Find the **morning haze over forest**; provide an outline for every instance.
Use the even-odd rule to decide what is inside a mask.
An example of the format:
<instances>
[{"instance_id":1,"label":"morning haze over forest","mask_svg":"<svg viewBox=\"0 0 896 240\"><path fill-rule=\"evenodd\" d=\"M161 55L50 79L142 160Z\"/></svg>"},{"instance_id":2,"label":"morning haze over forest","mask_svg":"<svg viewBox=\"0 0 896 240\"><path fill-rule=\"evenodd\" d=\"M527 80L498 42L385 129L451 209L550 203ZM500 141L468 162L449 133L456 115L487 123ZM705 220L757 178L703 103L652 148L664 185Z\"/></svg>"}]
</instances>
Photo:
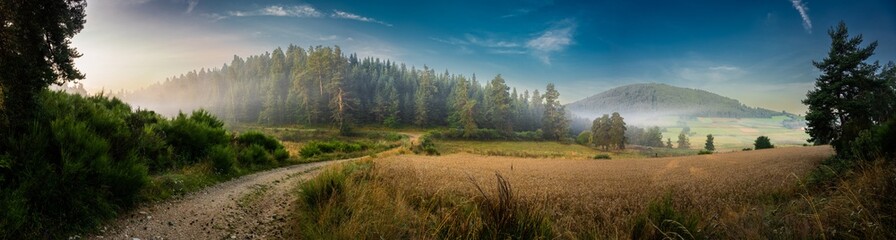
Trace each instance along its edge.
<instances>
[{"instance_id":1,"label":"morning haze over forest","mask_svg":"<svg viewBox=\"0 0 896 240\"><path fill-rule=\"evenodd\" d=\"M569 103L612 88L633 83L665 83L675 86L702 89L739 100L750 106L803 114L807 108L799 102L819 73L810 62L825 55L829 41L826 30L842 20L848 23L851 30L869 39L885 42L894 40L893 3L889 1L837 2L814 3L782 1L767 1L745 4L721 1L663 2L511 1L481 2L476 1L430 2L372 2L182 1L123 1L99 1L88 3L86 28L73 39L73 45L85 54L75 62L90 80L83 82L87 91L132 91L193 70L219 68L237 55L246 58L292 44L305 48L312 46L340 46L345 54L356 53L360 58L373 57L423 68L426 64L440 73L471 75L484 79L500 74L514 87L521 89L543 89L547 82L557 83L562 102ZM871 59L885 62L894 58L896 47L882 44Z\"/></svg>"},{"instance_id":2,"label":"morning haze over forest","mask_svg":"<svg viewBox=\"0 0 896 240\"><path fill-rule=\"evenodd\" d=\"M0 239L740 239L896 239L896 30L896 2L887 0L847 1L778 0L754 2L732 1L402 1L0 0Z\"/></svg>"}]
</instances>

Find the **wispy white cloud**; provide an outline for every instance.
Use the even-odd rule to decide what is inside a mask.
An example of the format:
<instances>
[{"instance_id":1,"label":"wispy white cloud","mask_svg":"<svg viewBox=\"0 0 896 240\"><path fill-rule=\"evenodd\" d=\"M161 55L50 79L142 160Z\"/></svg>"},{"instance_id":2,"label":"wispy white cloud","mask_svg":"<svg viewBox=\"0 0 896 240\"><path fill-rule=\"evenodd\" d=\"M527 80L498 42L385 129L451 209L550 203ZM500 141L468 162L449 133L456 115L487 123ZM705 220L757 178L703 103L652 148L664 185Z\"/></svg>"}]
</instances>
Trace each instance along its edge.
<instances>
[{"instance_id":1,"label":"wispy white cloud","mask_svg":"<svg viewBox=\"0 0 896 240\"><path fill-rule=\"evenodd\" d=\"M808 13L809 10L805 3L802 2L802 0L791 0L791 2L793 6L799 13L803 21L803 25L806 31L810 32L811 34L812 27L812 23Z\"/></svg>"},{"instance_id":2,"label":"wispy white cloud","mask_svg":"<svg viewBox=\"0 0 896 240\"><path fill-rule=\"evenodd\" d=\"M228 13L231 16L237 17L260 16L268 16L291 17L299 17L314 18L321 17L324 15L313 7L309 5L283 6L276 5L272 5L264 8L253 11L232 11Z\"/></svg>"},{"instance_id":3,"label":"wispy white cloud","mask_svg":"<svg viewBox=\"0 0 896 240\"><path fill-rule=\"evenodd\" d=\"M347 19L365 22L369 22L381 24L387 26L392 27L393 25L385 22L374 19L375 18L366 17L351 13L338 10L334 10L332 14L330 16L334 18Z\"/></svg>"},{"instance_id":4,"label":"wispy white cloud","mask_svg":"<svg viewBox=\"0 0 896 240\"><path fill-rule=\"evenodd\" d=\"M200 0L189 0L188 2L188 6L186 12L187 13L191 13L196 6L198 5L199 1Z\"/></svg>"},{"instance_id":5,"label":"wispy white cloud","mask_svg":"<svg viewBox=\"0 0 896 240\"><path fill-rule=\"evenodd\" d=\"M491 48L511 48L520 47L520 44L511 41L507 41L499 40L492 38L480 38L475 36L471 34L465 34L466 40L468 42L471 44Z\"/></svg>"},{"instance_id":6,"label":"wispy white cloud","mask_svg":"<svg viewBox=\"0 0 896 240\"><path fill-rule=\"evenodd\" d=\"M218 21L227 18L227 16L222 15L215 13L202 13L201 16L212 20L213 21Z\"/></svg>"},{"instance_id":7,"label":"wispy white cloud","mask_svg":"<svg viewBox=\"0 0 896 240\"><path fill-rule=\"evenodd\" d=\"M327 36L322 36L318 37L318 40L323 41L330 41L334 40L339 39L339 36L335 35L331 35Z\"/></svg>"},{"instance_id":8,"label":"wispy white cloud","mask_svg":"<svg viewBox=\"0 0 896 240\"><path fill-rule=\"evenodd\" d=\"M567 19L554 23L553 25L533 38L526 43L526 47L530 49L534 55L547 65L551 63L550 55L556 52L562 51L574 43L573 38L577 26L576 22L571 19Z\"/></svg>"}]
</instances>

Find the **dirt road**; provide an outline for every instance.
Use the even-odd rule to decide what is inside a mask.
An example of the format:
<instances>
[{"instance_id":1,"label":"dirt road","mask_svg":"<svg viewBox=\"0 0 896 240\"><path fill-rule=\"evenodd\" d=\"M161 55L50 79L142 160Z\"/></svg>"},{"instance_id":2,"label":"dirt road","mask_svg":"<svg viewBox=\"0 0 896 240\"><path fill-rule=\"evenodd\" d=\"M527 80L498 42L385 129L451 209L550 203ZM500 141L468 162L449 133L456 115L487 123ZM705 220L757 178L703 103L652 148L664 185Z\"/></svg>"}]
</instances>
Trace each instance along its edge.
<instances>
[{"instance_id":1,"label":"dirt road","mask_svg":"<svg viewBox=\"0 0 896 240\"><path fill-rule=\"evenodd\" d=\"M262 239L279 238L292 208L294 197L291 190L301 181L313 177L321 167L348 160L338 160L303 164L280 168L248 175L189 194L181 198L140 208L122 217L90 239Z\"/></svg>"},{"instance_id":2,"label":"dirt road","mask_svg":"<svg viewBox=\"0 0 896 240\"><path fill-rule=\"evenodd\" d=\"M177 199L142 207L120 217L109 226L103 228L95 235L87 238L91 239L259 239L281 239L292 210L295 197L292 191L300 182L312 178L325 166L342 162L368 158L369 157L301 164L251 174L192 193ZM379 156L396 155L401 153L402 146L380 153ZM410 142L415 143L420 134L407 134Z\"/></svg>"}]
</instances>

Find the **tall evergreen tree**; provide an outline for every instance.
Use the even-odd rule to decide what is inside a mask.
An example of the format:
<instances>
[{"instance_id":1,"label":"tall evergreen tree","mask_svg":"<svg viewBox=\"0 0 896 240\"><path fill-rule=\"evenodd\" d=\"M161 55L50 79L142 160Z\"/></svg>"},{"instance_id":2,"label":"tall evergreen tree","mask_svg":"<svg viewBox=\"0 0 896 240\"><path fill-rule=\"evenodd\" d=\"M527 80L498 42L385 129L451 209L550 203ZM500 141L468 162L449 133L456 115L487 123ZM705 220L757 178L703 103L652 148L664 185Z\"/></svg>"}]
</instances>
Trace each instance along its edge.
<instances>
[{"instance_id":1,"label":"tall evergreen tree","mask_svg":"<svg viewBox=\"0 0 896 240\"><path fill-rule=\"evenodd\" d=\"M808 141L818 144L825 144L832 143L839 153L848 150L847 143L856 137L861 130L867 129L875 123L874 119L873 101L878 101L875 97L875 90L883 87L880 82L874 80L875 73L879 68L878 63L870 64L865 62L872 56L877 45L876 41L871 43L866 47L859 47L863 40L861 35L850 38L845 23L841 22L836 28L832 28L827 32L832 41L830 50L827 57L821 61L813 61L813 65L819 69L823 74L816 79L815 88L807 93L807 98L802 102L810 107L806 115L807 125L806 131L811 137Z\"/></svg>"},{"instance_id":2,"label":"tall evergreen tree","mask_svg":"<svg viewBox=\"0 0 896 240\"><path fill-rule=\"evenodd\" d=\"M715 151L714 142L714 138L712 134L708 134L707 137L705 145L705 150L710 151Z\"/></svg>"},{"instance_id":3,"label":"tall evergreen tree","mask_svg":"<svg viewBox=\"0 0 896 240\"><path fill-rule=\"evenodd\" d=\"M512 109L510 96L508 92L509 88L506 84L504 80L499 73L490 83L489 102L488 116L491 123L498 131L508 135L512 134L513 130L511 111Z\"/></svg>"},{"instance_id":4,"label":"tall evergreen tree","mask_svg":"<svg viewBox=\"0 0 896 240\"><path fill-rule=\"evenodd\" d=\"M454 107L455 111L452 116L452 119L456 119L456 125L463 128L464 134L465 137L469 137L476 131L477 127L474 117L476 101L469 99L469 89L470 85L464 77L459 77L454 92Z\"/></svg>"},{"instance_id":5,"label":"tall evergreen tree","mask_svg":"<svg viewBox=\"0 0 896 240\"><path fill-rule=\"evenodd\" d=\"M565 107L558 102L559 93L555 88L554 83L549 83L546 88L546 91L544 95L545 102L544 106L543 123L544 134L546 139L561 140L569 134L569 122L566 118Z\"/></svg>"},{"instance_id":6,"label":"tall evergreen tree","mask_svg":"<svg viewBox=\"0 0 896 240\"><path fill-rule=\"evenodd\" d=\"M690 149L690 145L689 140L687 136L684 132L681 132L678 137L678 148L681 149Z\"/></svg>"},{"instance_id":7,"label":"tall evergreen tree","mask_svg":"<svg viewBox=\"0 0 896 240\"><path fill-rule=\"evenodd\" d=\"M422 74L416 96L415 105L416 114L415 117L415 124L422 126L428 126L430 123L430 119L433 96L436 91L436 87L433 83L434 79L433 72L425 65Z\"/></svg>"}]
</instances>

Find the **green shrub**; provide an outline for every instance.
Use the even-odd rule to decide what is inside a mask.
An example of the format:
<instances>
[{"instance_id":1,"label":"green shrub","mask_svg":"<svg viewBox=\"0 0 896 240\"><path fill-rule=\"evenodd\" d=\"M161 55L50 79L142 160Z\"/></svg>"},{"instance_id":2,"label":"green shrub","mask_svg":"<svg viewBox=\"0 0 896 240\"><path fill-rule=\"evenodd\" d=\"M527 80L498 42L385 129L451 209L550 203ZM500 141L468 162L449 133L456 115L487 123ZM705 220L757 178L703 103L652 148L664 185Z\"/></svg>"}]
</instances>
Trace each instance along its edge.
<instances>
[{"instance_id":1,"label":"green shrub","mask_svg":"<svg viewBox=\"0 0 896 240\"><path fill-rule=\"evenodd\" d=\"M341 153L349 153L361 151L366 149L367 146L356 143L350 143L338 141L314 141L310 142L303 147L300 151L300 155L304 158L310 158L324 154L340 152Z\"/></svg>"},{"instance_id":2,"label":"green shrub","mask_svg":"<svg viewBox=\"0 0 896 240\"><path fill-rule=\"evenodd\" d=\"M283 148L279 141L271 137L259 132L248 132L243 134L236 138L236 142L241 145L246 146L250 145L255 144L259 145L263 147L268 151L272 152Z\"/></svg>"},{"instance_id":3,"label":"green shrub","mask_svg":"<svg viewBox=\"0 0 896 240\"><path fill-rule=\"evenodd\" d=\"M229 141L229 137L226 132L212 116L208 116L206 112L201 110L193 112L192 116L188 117L182 113L178 114L173 120L165 122L159 125L158 128L162 133L169 145L173 147L176 158L178 160L177 164L189 164L196 163L204 157L213 146L227 144Z\"/></svg>"},{"instance_id":4,"label":"green shrub","mask_svg":"<svg viewBox=\"0 0 896 240\"><path fill-rule=\"evenodd\" d=\"M475 129L470 135L465 135L465 132L461 129L450 129L448 130L437 130L429 131L426 135L436 139L459 140L502 140L525 141L538 141L542 140L542 135L538 132L526 131L528 132L515 132L510 135L494 129Z\"/></svg>"},{"instance_id":5,"label":"green shrub","mask_svg":"<svg viewBox=\"0 0 896 240\"><path fill-rule=\"evenodd\" d=\"M85 231L114 216L117 211L131 207L137 199L139 190L148 182L147 169L141 162L136 139L140 138L136 126L129 126L125 119L130 113L130 108L116 99L94 97L90 98L47 91L40 95L40 106L34 119L20 136L0 139L7 148L0 150L4 167L0 167L0 230L0 239L64 238L65 233Z\"/></svg>"},{"instance_id":6,"label":"green shrub","mask_svg":"<svg viewBox=\"0 0 896 240\"><path fill-rule=\"evenodd\" d=\"M742 151L750 151L754 149L751 148L743 148Z\"/></svg>"},{"instance_id":7,"label":"green shrub","mask_svg":"<svg viewBox=\"0 0 896 240\"><path fill-rule=\"evenodd\" d=\"M576 143L582 145L586 145L589 143L591 136L591 132L586 130L584 131L582 131L576 138Z\"/></svg>"},{"instance_id":8,"label":"green shrub","mask_svg":"<svg viewBox=\"0 0 896 240\"><path fill-rule=\"evenodd\" d=\"M273 152L273 156L276 161L281 163L286 161L289 157L289 154L287 150L283 148L279 148Z\"/></svg>"},{"instance_id":9,"label":"green shrub","mask_svg":"<svg viewBox=\"0 0 896 240\"><path fill-rule=\"evenodd\" d=\"M434 142L433 142L431 137L427 134L419 138L420 144L412 147L412 151L416 154L436 155L440 155L439 151L436 148Z\"/></svg>"},{"instance_id":10,"label":"green shrub","mask_svg":"<svg viewBox=\"0 0 896 240\"><path fill-rule=\"evenodd\" d=\"M893 159L894 154L896 154L896 118L885 123L860 132L859 136L850 143L850 152L857 160L871 161L879 159Z\"/></svg>"},{"instance_id":11,"label":"green shrub","mask_svg":"<svg viewBox=\"0 0 896 240\"><path fill-rule=\"evenodd\" d=\"M183 114L169 120L151 111L141 110L132 111L128 105L117 99L101 96L85 97L58 92L44 91L39 97L39 105L34 116L15 137L0 137L0 226L0 239L59 239L91 230L121 212L126 211L139 201L163 199L173 194L191 191L223 179L210 172L171 175L172 172L195 163L209 164L217 173L228 174L237 172L234 159L239 158L256 164L275 165L275 159L286 159L288 155L282 147L269 151L255 142L244 151L235 152L240 146L231 142L231 138L223 128L223 123L203 110L196 111L189 117ZM149 172L165 175L150 181Z\"/></svg>"},{"instance_id":12,"label":"green shrub","mask_svg":"<svg viewBox=\"0 0 896 240\"><path fill-rule=\"evenodd\" d=\"M754 143L754 147L756 150L765 149L774 148L774 145L771 144L770 139L766 136L761 136L757 138Z\"/></svg>"},{"instance_id":13,"label":"green shrub","mask_svg":"<svg viewBox=\"0 0 896 240\"><path fill-rule=\"evenodd\" d=\"M706 155L714 153L712 152L714 151L704 150L700 150L698 153L698 155Z\"/></svg>"},{"instance_id":14,"label":"green shrub","mask_svg":"<svg viewBox=\"0 0 896 240\"><path fill-rule=\"evenodd\" d=\"M611 159L610 155L606 154L598 154L594 156L593 159Z\"/></svg>"},{"instance_id":15,"label":"green shrub","mask_svg":"<svg viewBox=\"0 0 896 240\"><path fill-rule=\"evenodd\" d=\"M216 173L220 174L225 175L231 174L235 172L236 162L236 156L231 148L219 145L212 148L208 154L208 158L211 162L214 169Z\"/></svg>"},{"instance_id":16,"label":"green shrub","mask_svg":"<svg viewBox=\"0 0 896 240\"><path fill-rule=\"evenodd\" d=\"M244 166L252 168L263 166L268 166L277 163L273 156L263 147L257 144L253 144L249 146L244 148L240 152L238 159L240 163Z\"/></svg>"}]
</instances>

